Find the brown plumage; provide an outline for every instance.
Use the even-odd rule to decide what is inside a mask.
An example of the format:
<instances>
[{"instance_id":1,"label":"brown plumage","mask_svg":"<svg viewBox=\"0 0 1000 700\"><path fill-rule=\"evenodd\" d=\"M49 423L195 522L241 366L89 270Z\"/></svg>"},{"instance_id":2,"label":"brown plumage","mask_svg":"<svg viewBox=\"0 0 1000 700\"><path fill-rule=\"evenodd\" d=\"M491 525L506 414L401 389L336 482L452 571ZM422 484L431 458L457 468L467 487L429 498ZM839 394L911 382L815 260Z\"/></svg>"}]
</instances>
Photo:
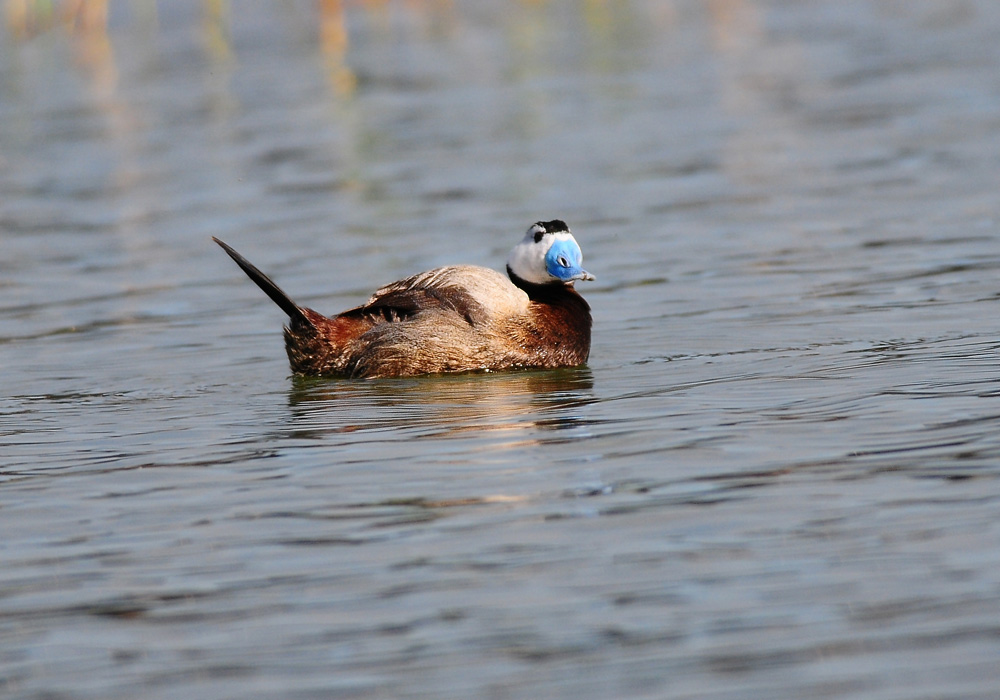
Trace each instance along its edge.
<instances>
[{"instance_id":1,"label":"brown plumage","mask_svg":"<svg viewBox=\"0 0 1000 700\"><path fill-rule=\"evenodd\" d=\"M556 273L572 279L530 283L515 273L510 266L521 264L513 252L508 267L509 280L493 269L463 265L438 268L380 287L365 304L331 317L297 305L270 279L224 242L214 239L259 287L288 314L290 321L283 331L292 372L303 374L357 377L398 377L424 374L524 367L548 368L580 365L588 360L592 322L589 306L573 287L573 279L594 279L579 267L579 249L573 240L578 259ZM560 233L560 240L573 239L561 221L535 223L519 246L539 247L539 233ZM541 279L536 271L526 277Z\"/></svg>"}]
</instances>

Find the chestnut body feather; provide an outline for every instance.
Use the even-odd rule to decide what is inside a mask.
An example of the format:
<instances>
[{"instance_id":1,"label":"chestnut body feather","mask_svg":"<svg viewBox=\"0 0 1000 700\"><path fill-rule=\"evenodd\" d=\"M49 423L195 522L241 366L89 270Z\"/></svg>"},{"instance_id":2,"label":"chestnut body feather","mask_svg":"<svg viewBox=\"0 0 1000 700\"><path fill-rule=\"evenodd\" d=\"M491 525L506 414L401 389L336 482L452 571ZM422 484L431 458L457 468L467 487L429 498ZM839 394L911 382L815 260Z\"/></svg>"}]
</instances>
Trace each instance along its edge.
<instances>
[{"instance_id":1,"label":"chestnut body feather","mask_svg":"<svg viewBox=\"0 0 1000 700\"><path fill-rule=\"evenodd\" d=\"M358 377L398 377L424 374L524 367L550 368L583 364L589 357L592 319L589 306L574 288L571 280L542 283L526 281L508 266L509 279L489 268L465 265L442 267L389 284L377 290L365 304L330 317L296 304L264 274L225 243L215 239L242 269L290 316L283 334L292 371L301 374ZM594 279L577 266L574 279ZM540 226L561 222L538 222Z\"/></svg>"}]
</instances>

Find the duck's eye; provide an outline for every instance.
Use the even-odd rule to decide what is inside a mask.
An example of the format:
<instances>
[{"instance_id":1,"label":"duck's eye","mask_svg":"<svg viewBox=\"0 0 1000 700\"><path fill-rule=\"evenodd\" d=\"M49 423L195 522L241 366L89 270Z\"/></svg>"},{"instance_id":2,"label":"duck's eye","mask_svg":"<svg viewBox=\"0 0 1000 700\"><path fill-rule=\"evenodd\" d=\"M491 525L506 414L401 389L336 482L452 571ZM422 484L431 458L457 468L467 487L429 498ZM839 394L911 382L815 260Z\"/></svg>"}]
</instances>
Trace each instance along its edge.
<instances>
[{"instance_id":1,"label":"duck's eye","mask_svg":"<svg viewBox=\"0 0 1000 700\"><path fill-rule=\"evenodd\" d=\"M568 267L570 266L568 260L563 256L559 256L557 260L558 264L563 267Z\"/></svg>"}]
</instances>

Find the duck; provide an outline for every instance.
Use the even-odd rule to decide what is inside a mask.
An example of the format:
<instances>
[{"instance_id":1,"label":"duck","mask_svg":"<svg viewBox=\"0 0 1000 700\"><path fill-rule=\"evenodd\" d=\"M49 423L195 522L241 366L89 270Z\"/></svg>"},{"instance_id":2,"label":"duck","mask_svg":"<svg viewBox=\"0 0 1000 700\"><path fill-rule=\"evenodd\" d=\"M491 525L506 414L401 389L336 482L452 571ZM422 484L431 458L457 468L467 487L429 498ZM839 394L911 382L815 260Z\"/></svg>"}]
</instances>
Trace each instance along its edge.
<instances>
[{"instance_id":1,"label":"duck","mask_svg":"<svg viewBox=\"0 0 1000 700\"><path fill-rule=\"evenodd\" d=\"M453 265L437 268L379 287L365 303L330 317L296 303L266 275L224 241L212 238L290 319L282 331L292 374L356 378L384 378L465 372L570 367L587 363L590 354L592 319L590 306L575 288L575 282L596 279L582 267L582 251L564 220L534 222L508 255L506 276L493 269L471 265Z\"/></svg>"}]
</instances>

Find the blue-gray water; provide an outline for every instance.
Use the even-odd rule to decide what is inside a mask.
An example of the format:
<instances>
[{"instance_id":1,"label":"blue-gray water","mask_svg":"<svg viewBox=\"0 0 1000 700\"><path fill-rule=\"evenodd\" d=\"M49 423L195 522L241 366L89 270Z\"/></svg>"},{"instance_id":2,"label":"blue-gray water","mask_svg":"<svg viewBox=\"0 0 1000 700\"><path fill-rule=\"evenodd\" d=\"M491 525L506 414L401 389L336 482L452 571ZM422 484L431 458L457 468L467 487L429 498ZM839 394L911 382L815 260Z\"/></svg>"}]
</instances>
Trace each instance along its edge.
<instances>
[{"instance_id":1,"label":"blue-gray water","mask_svg":"<svg viewBox=\"0 0 1000 700\"><path fill-rule=\"evenodd\" d=\"M0 697L21 699L362 698L986 699L1000 695L1000 3L974 2L586 1L451 3L263 3L119 3L103 25L44 29L9 15L0 61ZM444 263L497 266L533 220L567 219L598 281L579 285L596 313L592 360L584 369L386 381L290 379L281 339L282 315L209 239L214 234L235 246L302 302L330 313L358 303L379 284Z\"/></svg>"}]
</instances>

